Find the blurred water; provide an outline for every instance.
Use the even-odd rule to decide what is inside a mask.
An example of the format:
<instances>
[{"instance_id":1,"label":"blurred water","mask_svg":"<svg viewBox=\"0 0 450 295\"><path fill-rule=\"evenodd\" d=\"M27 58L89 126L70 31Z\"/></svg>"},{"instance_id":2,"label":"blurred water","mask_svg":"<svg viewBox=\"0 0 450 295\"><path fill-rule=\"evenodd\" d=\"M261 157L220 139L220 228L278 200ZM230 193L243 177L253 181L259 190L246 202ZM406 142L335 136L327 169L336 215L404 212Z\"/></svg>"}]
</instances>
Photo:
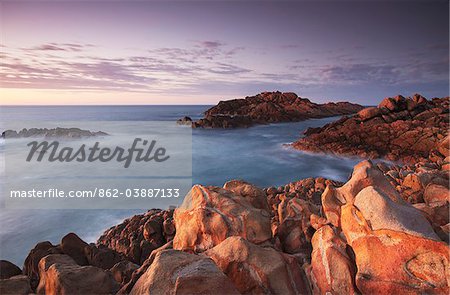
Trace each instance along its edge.
<instances>
[{"instance_id":1,"label":"blurred water","mask_svg":"<svg viewBox=\"0 0 450 295\"><path fill-rule=\"evenodd\" d=\"M293 150L283 145L300 137L303 130L309 127L319 127L338 118L330 118L309 120L301 122L264 125L246 129L224 130L211 130L193 129L193 182L208 185L221 185L229 179L242 179L263 187L280 185L304 178L321 176L341 181L346 180L353 166L359 160L304 153ZM1 208L0 214L0 258L9 260L21 266L28 252L37 242L47 240L57 244L67 232L76 232L82 239L93 243L104 230L135 214L142 212L141 210L14 210ZM1 122L18 121L108 121L173 121L186 115L195 119L200 118L202 113L210 106L40 106L31 107L0 107Z\"/></svg>"}]
</instances>

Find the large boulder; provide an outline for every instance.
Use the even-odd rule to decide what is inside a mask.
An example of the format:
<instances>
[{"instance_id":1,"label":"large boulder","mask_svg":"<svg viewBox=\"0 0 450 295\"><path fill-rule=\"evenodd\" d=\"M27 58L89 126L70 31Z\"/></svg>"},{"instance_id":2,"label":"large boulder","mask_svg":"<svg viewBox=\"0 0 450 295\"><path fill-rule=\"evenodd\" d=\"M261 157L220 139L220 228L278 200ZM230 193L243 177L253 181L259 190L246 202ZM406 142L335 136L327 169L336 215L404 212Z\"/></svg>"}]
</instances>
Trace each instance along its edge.
<instances>
[{"instance_id":1,"label":"large boulder","mask_svg":"<svg viewBox=\"0 0 450 295\"><path fill-rule=\"evenodd\" d=\"M319 210L309 202L298 198L289 198L283 197L278 207L278 225L273 234L280 240L283 251L292 254L302 252L310 252L310 247L312 235L314 231L310 223L310 216L313 214L319 214Z\"/></svg>"},{"instance_id":2,"label":"large boulder","mask_svg":"<svg viewBox=\"0 0 450 295\"><path fill-rule=\"evenodd\" d=\"M6 260L0 260L0 279L7 279L13 276L19 275L22 274L22 271L19 267L12 263Z\"/></svg>"},{"instance_id":3,"label":"large boulder","mask_svg":"<svg viewBox=\"0 0 450 295\"><path fill-rule=\"evenodd\" d=\"M138 280L139 280L142 275L144 275L152 264L156 257L161 252L166 250L173 249L173 241L170 241L161 247L157 249L153 250L149 257L144 261L140 267L133 271L131 275L131 277L121 288L118 292L117 294L119 295L125 294L129 294ZM114 269L112 269L113 273L116 279L116 274L114 273Z\"/></svg>"},{"instance_id":4,"label":"large boulder","mask_svg":"<svg viewBox=\"0 0 450 295\"><path fill-rule=\"evenodd\" d=\"M142 264L149 257L151 252L157 248L163 245L168 241L172 240L175 232L173 224L173 210L168 210L152 209L144 214L139 214L125 220L121 223L105 231L100 237L97 242L97 247L105 246L123 255L128 260L137 264Z\"/></svg>"},{"instance_id":5,"label":"large boulder","mask_svg":"<svg viewBox=\"0 0 450 295\"><path fill-rule=\"evenodd\" d=\"M157 253L152 263L145 273L141 276L132 289L129 295L158 294L238 294L239 293L228 278L220 271L211 259L203 257L197 255L175 250L164 250Z\"/></svg>"},{"instance_id":6,"label":"large boulder","mask_svg":"<svg viewBox=\"0 0 450 295\"><path fill-rule=\"evenodd\" d=\"M322 203L322 209L325 216L328 222L337 228L340 224L341 206L346 202L344 198L340 198L340 195L336 192L336 188L333 185L329 184L326 188L321 197Z\"/></svg>"},{"instance_id":7,"label":"large boulder","mask_svg":"<svg viewBox=\"0 0 450 295\"><path fill-rule=\"evenodd\" d=\"M363 188L370 186L374 186L393 201L400 204L405 203L398 193L380 169L374 165L371 161L363 161L354 166L351 178L341 187L335 190L336 192L335 197L343 203L353 203L356 196Z\"/></svg>"},{"instance_id":8,"label":"large boulder","mask_svg":"<svg viewBox=\"0 0 450 295\"><path fill-rule=\"evenodd\" d=\"M366 121L375 117L379 116L381 113L380 109L376 107L368 107L370 108L366 108L358 112L358 114L357 114L362 121Z\"/></svg>"},{"instance_id":9,"label":"large boulder","mask_svg":"<svg viewBox=\"0 0 450 295\"><path fill-rule=\"evenodd\" d=\"M88 265L88 261L86 256L85 255L85 247L88 247L89 245L75 234L76 233L70 233L68 234L62 238L61 243L61 249L63 253L68 255L74 259L77 264L81 265Z\"/></svg>"},{"instance_id":10,"label":"large boulder","mask_svg":"<svg viewBox=\"0 0 450 295\"><path fill-rule=\"evenodd\" d=\"M269 246L265 248L251 243L241 237L230 237L215 247L205 252L207 256L211 257L221 270L231 279L238 290L242 294L303 294L308 293L308 286L304 279L304 274L297 262L292 256L279 252Z\"/></svg>"},{"instance_id":11,"label":"large boulder","mask_svg":"<svg viewBox=\"0 0 450 295\"><path fill-rule=\"evenodd\" d=\"M59 246L52 245L49 241L44 241L46 242L41 242L36 245L29 253L25 260L23 268L23 273L29 277L30 281L31 289L35 290L39 282L39 263L42 258L50 254L61 254L62 252Z\"/></svg>"},{"instance_id":12,"label":"large boulder","mask_svg":"<svg viewBox=\"0 0 450 295\"><path fill-rule=\"evenodd\" d=\"M322 195L322 204L324 213L329 223L336 227L340 227L341 206L348 203L353 204L355 197L360 191L369 186L375 187L386 196L394 202L400 204L405 204L405 202L380 169L370 161L363 161L354 166L351 178L343 186L336 188L332 185L328 185Z\"/></svg>"},{"instance_id":13,"label":"large boulder","mask_svg":"<svg viewBox=\"0 0 450 295\"><path fill-rule=\"evenodd\" d=\"M176 234L173 241L173 245L174 249L201 252L211 248L223 241L230 236L241 236L253 243L258 244L268 241L272 238L269 212L263 209L255 208L249 200L249 196L237 194L230 190L217 187L207 187L196 184L186 196L181 206L176 209L174 213L174 220L176 227Z\"/></svg>"},{"instance_id":14,"label":"large boulder","mask_svg":"<svg viewBox=\"0 0 450 295\"><path fill-rule=\"evenodd\" d=\"M224 189L229 190L243 197L251 204L256 208L265 210L269 211L269 207L268 205L266 193L261 189L247 182L240 180L232 180L225 183L223 187Z\"/></svg>"},{"instance_id":15,"label":"large boulder","mask_svg":"<svg viewBox=\"0 0 450 295\"><path fill-rule=\"evenodd\" d=\"M28 295L32 293L32 291L30 287L30 283L29 278L25 275L17 275L6 279L0 279L0 294L11 295Z\"/></svg>"},{"instance_id":16,"label":"large boulder","mask_svg":"<svg viewBox=\"0 0 450 295\"><path fill-rule=\"evenodd\" d=\"M40 281L37 290L37 294L108 294L115 293L118 289L119 285L114 280L111 273L99 268L91 266L80 266L69 255L53 254L40 259L39 266Z\"/></svg>"},{"instance_id":17,"label":"large boulder","mask_svg":"<svg viewBox=\"0 0 450 295\"><path fill-rule=\"evenodd\" d=\"M365 219L363 214L353 204L348 204L342 207L342 230L349 244L354 252L357 269L356 284L359 290L364 294L380 294L395 293L399 294L448 293L448 269L449 257L448 246L444 243L416 235L412 235L398 230L382 229L373 230L370 223Z\"/></svg>"},{"instance_id":18,"label":"large boulder","mask_svg":"<svg viewBox=\"0 0 450 295\"><path fill-rule=\"evenodd\" d=\"M362 214L367 222L369 223L372 230L385 229L404 232L409 234L436 240L439 239L433 230L430 224L422 213L411 205L406 203L399 204L391 200L391 199L372 185L361 190L356 196L354 201L354 205Z\"/></svg>"},{"instance_id":19,"label":"large boulder","mask_svg":"<svg viewBox=\"0 0 450 295\"><path fill-rule=\"evenodd\" d=\"M313 290L315 294L356 294L354 281L355 271L352 261L346 251L346 244L329 225L325 225L317 230L314 235L312 241L313 249L311 263L311 282L313 286Z\"/></svg>"},{"instance_id":20,"label":"large boulder","mask_svg":"<svg viewBox=\"0 0 450 295\"><path fill-rule=\"evenodd\" d=\"M99 245L98 247L94 245L89 245L84 248L84 253L89 265L90 265L104 269L109 269L119 262L124 260L123 256L119 253L111 249L110 249L103 245Z\"/></svg>"},{"instance_id":21,"label":"large boulder","mask_svg":"<svg viewBox=\"0 0 450 295\"><path fill-rule=\"evenodd\" d=\"M139 265L138 265L126 260L123 260L114 265L110 270L115 280L122 285L130 281L131 278L134 271L136 271L139 267Z\"/></svg>"},{"instance_id":22,"label":"large boulder","mask_svg":"<svg viewBox=\"0 0 450 295\"><path fill-rule=\"evenodd\" d=\"M356 240L352 244L352 248L355 253L358 272L356 276L356 284L359 290L364 294L449 294L449 249L445 243L414 236L401 232L386 230L380 230Z\"/></svg>"}]
</instances>

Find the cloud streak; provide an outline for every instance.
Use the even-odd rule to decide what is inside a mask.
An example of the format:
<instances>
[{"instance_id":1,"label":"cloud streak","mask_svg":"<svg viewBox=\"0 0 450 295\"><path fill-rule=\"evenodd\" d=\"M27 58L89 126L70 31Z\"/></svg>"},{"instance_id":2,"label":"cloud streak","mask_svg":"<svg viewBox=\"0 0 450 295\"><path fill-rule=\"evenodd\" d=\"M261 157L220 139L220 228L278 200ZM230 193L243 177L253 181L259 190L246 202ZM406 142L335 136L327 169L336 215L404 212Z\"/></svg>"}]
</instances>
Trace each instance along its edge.
<instances>
[{"instance_id":1,"label":"cloud streak","mask_svg":"<svg viewBox=\"0 0 450 295\"><path fill-rule=\"evenodd\" d=\"M220 92L221 88L274 90L278 87L285 90L326 88L331 86L342 87L368 87L374 85L383 85L400 88L406 85L444 81L448 78L448 58L418 58L416 52L391 60L371 58L369 62L367 58L343 54L338 50L330 50L317 57L299 58L295 56L290 60L280 60L274 55L268 57L256 48L229 45L217 40L209 41L192 41L191 46L182 47L162 47L140 50L114 56L99 56L99 51L89 50L97 47L91 44L61 43L49 43L41 44L25 49L3 46L1 70L0 76L3 88L76 89L99 91L112 91L157 93L172 92L199 93L211 91ZM258 59L268 63L250 63L247 57L249 55L259 55ZM442 45L429 45L430 50L442 51ZM296 50L295 46L283 45L277 47L281 50L291 49Z\"/></svg>"}]
</instances>

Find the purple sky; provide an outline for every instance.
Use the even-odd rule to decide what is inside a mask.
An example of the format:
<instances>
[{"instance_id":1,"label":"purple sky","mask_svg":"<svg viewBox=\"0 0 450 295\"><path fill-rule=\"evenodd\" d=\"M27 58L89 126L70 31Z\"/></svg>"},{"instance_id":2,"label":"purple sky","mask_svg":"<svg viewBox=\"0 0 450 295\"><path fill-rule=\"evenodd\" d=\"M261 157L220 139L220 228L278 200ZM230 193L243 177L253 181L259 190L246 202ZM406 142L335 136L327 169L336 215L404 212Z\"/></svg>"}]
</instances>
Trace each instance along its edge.
<instances>
[{"instance_id":1,"label":"purple sky","mask_svg":"<svg viewBox=\"0 0 450 295\"><path fill-rule=\"evenodd\" d=\"M384 97L398 94L409 95L418 92L428 97L449 95L449 1L430 1L406 1L298 1L294 2L256 1L200 1L194 2L94 1L57 1L49 2L1 1L1 96L4 104L179 104L215 103L220 100L245 96L272 90L291 91L319 102L334 100L346 100L367 104L376 104Z\"/></svg>"}]
</instances>

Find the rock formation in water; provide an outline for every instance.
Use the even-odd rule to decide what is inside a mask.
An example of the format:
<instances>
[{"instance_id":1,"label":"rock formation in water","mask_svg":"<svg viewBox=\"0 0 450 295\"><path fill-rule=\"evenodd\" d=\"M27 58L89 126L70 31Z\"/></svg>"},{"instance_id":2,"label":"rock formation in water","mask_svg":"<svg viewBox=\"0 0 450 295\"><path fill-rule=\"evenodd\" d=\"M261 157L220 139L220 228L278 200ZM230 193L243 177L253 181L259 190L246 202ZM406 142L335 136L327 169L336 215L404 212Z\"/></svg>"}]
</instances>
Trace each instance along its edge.
<instances>
[{"instance_id":1,"label":"rock formation in water","mask_svg":"<svg viewBox=\"0 0 450 295\"><path fill-rule=\"evenodd\" d=\"M268 92L264 92L254 96L250 96L243 99L237 99L221 101L215 106L206 111L204 118L197 121L191 125L195 128L230 128L249 127L256 124L262 124L282 122L291 122L300 121L313 118L319 118L352 114L364 108L360 105L347 102L343 102L319 104L313 103L309 99L299 97L294 93Z\"/></svg>"},{"instance_id":2,"label":"rock formation in water","mask_svg":"<svg viewBox=\"0 0 450 295\"><path fill-rule=\"evenodd\" d=\"M79 128L64 128L58 127L49 129L47 128L32 128L28 129L24 128L18 132L14 130L6 130L2 132L2 138L38 138L79 138L86 137L103 136L107 136L108 134L104 132L100 131L94 132L88 130L84 130Z\"/></svg>"},{"instance_id":3,"label":"rock formation in water","mask_svg":"<svg viewBox=\"0 0 450 295\"><path fill-rule=\"evenodd\" d=\"M26 258L22 273L11 263L2 260L0 287L1 293L26 294L32 291L41 294L65 294L77 292L93 294L291 294L383 294L387 293L410 294L448 294L449 252L448 240L449 228L449 174L447 168L433 163L420 163L402 166L364 161L356 165L350 179L345 184L321 178L309 178L278 187L260 189L249 183L238 180L229 181L222 188L198 185L193 187L181 206L173 210L151 210L144 214L132 217L106 231L99 239L96 245L86 243L73 233L66 235L57 246L46 242L38 243Z\"/></svg>"},{"instance_id":4,"label":"rock formation in water","mask_svg":"<svg viewBox=\"0 0 450 295\"><path fill-rule=\"evenodd\" d=\"M417 94L407 99L399 95L393 98L386 98L376 107L365 108L352 117L346 117L319 128L310 128L304 132L306 136L293 143L294 148L306 151L332 153L342 155L354 155L369 159L384 158L394 161L401 160L402 162L413 163L426 160L440 164L449 162L448 148L450 141L448 136L449 122L449 97L429 100Z\"/></svg>"},{"instance_id":5,"label":"rock formation in water","mask_svg":"<svg viewBox=\"0 0 450 295\"><path fill-rule=\"evenodd\" d=\"M177 122L178 125L192 125L192 119L190 117L186 116L185 117L178 119Z\"/></svg>"}]
</instances>

